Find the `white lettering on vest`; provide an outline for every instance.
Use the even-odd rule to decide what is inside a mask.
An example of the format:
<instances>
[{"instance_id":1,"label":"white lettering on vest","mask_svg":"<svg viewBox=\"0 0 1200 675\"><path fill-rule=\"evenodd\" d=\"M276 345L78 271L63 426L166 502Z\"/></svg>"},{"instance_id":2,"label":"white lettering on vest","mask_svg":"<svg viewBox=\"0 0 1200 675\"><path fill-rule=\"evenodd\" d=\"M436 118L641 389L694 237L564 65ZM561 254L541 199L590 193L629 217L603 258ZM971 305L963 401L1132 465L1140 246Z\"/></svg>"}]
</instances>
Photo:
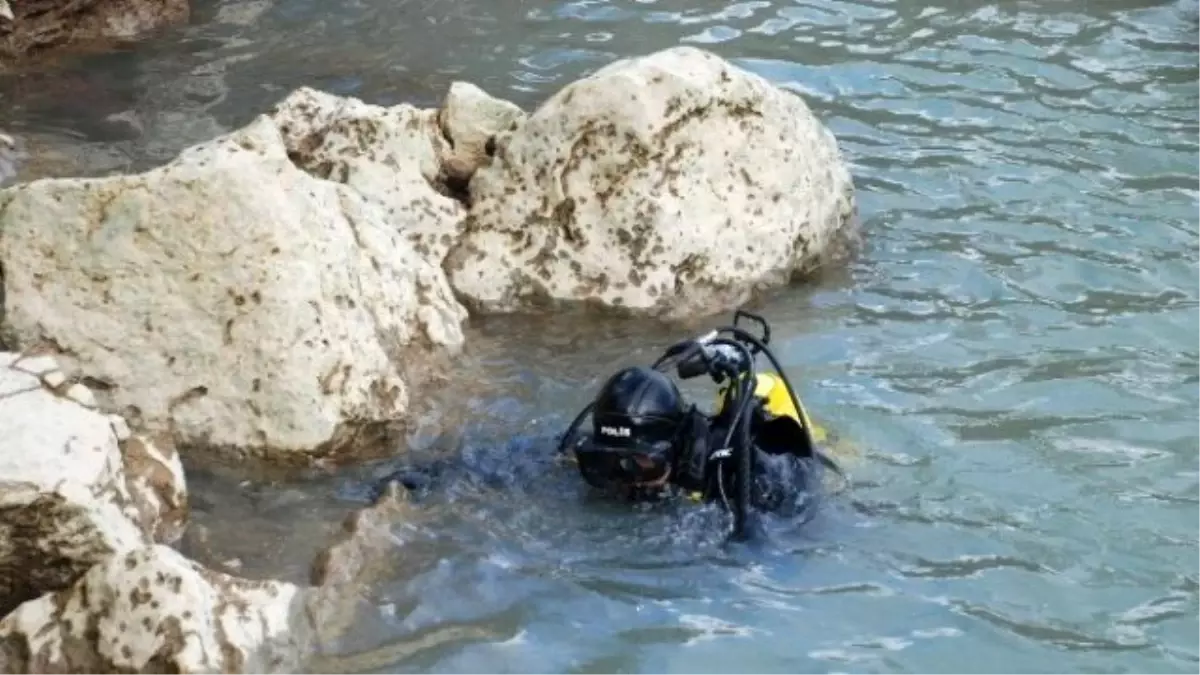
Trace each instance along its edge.
<instances>
[{"instance_id":1,"label":"white lettering on vest","mask_svg":"<svg viewBox=\"0 0 1200 675\"><path fill-rule=\"evenodd\" d=\"M627 427L619 427L601 426L600 431L602 435L615 437L626 438L631 437L631 430Z\"/></svg>"}]
</instances>

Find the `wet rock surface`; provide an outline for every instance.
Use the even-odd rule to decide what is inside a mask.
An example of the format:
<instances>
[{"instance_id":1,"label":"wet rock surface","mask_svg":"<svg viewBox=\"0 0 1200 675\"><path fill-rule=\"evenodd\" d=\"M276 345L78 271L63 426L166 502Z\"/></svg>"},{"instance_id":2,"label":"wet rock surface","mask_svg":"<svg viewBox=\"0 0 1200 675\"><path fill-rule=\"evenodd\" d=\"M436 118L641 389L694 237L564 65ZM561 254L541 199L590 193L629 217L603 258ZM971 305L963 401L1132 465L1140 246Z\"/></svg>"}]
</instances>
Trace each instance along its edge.
<instances>
[{"instance_id":1,"label":"wet rock surface","mask_svg":"<svg viewBox=\"0 0 1200 675\"><path fill-rule=\"evenodd\" d=\"M377 106L307 88L298 89L244 128L187 149L167 165L139 174L107 178L38 180L0 192L0 250L6 306L0 336L18 347L45 346L61 356L70 375L91 378L102 408L124 415L135 426L187 448L214 448L220 455L301 466L357 458L402 433L425 384L437 380L463 345L464 302L481 313L527 311L550 305L577 304L680 318L725 310L833 260L853 238L853 186L834 139L800 98L697 48L677 48L612 64L567 86L530 115L466 82L453 85L439 110Z\"/></svg>"},{"instance_id":2,"label":"wet rock surface","mask_svg":"<svg viewBox=\"0 0 1200 675\"><path fill-rule=\"evenodd\" d=\"M84 48L92 49L137 40L165 27L186 21L190 15L189 0L0 0L0 63Z\"/></svg>"},{"instance_id":3,"label":"wet rock surface","mask_svg":"<svg viewBox=\"0 0 1200 675\"><path fill-rule=\"evenodd\" d=\"M760 290L780 286L836 258L853 238L854 188L835 139L800 97L709 53L690 46L615 62L561 89L514 129L497 137L494 161L474 175L470 185L471 211L461 237L445 263L453 286L474 311L507 313L575 303L678 318L724 311L744 303Z\"/></svg>"}]
</instances>

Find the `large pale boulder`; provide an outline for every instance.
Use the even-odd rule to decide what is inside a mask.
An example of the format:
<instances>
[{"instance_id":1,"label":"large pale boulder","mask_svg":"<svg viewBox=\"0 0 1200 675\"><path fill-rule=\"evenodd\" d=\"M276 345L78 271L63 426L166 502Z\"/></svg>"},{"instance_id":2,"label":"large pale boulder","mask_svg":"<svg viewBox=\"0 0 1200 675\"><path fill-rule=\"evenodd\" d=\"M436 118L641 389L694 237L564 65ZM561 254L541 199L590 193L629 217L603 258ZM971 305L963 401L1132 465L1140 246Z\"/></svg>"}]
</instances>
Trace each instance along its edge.
<instances>
[{"instance_id":1,"label":"large pale boulder","mask_svg":"<svg viewBox=\"0 0 1200 675\"><path fill-rule=\"evenodd\" d=\"M781 285L822 265L853 239L854 187L836 141L801 98L698 48L677 47L643 57L617 61L563 88L510 132L497 136L494 161L476 172L470 183L471 210L463 236L444 263L454 288L471 308L492 312L520 311L547 304L586 303L667 317L723 311L747 301L757 290Z\"/></svg>"},{"instance_id":2,"label":"large pale boulder","mask_svg":"<svg viewBox=\"0 0 1200 675\"><path fill-rule=\"evenodd\" d=\"M185 21L190 15L189 0L0 0L0 62L9 61L32 54L43 56L71 48L137 40L163 27Z\"/></svg>"},{"instance_id":3,"label":"large pale boulder","mask_svg":"<svg viewBox=\"0 0 1200 675\"><path fill-rule=\"evenodd\" d=\"M438 373L438 356L454 353L463 343L464 308L455 300L437 260L420 255L406 236L427 213L416 207L403 214L389 209L387 200L315 175L292 162L301 153L287 141L301 137L298 120L283 133L271 117L261 116L240 130L185 150L171 164L140 174L108 178L40 180L0 192L0 247L5 309L0 329L10 343L53 347L70 375L91 378L104 406L123 413L133 427L170 435L180 446L222 449L238 457L253 455L281 461L326 459L374 446L377 434L406 417L413 389ZM332 126L324 132L324 143L345 147ZM408 195L413 202L437 196L427 184L423 194Z\"/></svg>"},{"instance_id":4,"label":"large pale boulder","mask_svg":"<svg viewBox=\"0 0 1200 675\"><path fill-rule=\"evenodd\" d=\"M69 382L51 357L0 352L0 617L23 601L69 586L93 564L112 555L153 541L172 542L180 537L187 517L187 498L182 468L172 448L132 434L121 418L96 412L92 393L83 384Z\"/></svg>"},{"instance_id":5,"label":"large pale boulder","mask_svg":"<svg viewBox=\"0 0 1200 675\"><path fill-rule=\"evenodd\" d=\"M109 558L91 568L72 587L25 603L0 622L0 673L95 672L202 673L227 672L296 672L310 653L311 629L307 591L286 582L245 580L206 569L164 545L140 547Z\"/></svg>"}]
</instances>

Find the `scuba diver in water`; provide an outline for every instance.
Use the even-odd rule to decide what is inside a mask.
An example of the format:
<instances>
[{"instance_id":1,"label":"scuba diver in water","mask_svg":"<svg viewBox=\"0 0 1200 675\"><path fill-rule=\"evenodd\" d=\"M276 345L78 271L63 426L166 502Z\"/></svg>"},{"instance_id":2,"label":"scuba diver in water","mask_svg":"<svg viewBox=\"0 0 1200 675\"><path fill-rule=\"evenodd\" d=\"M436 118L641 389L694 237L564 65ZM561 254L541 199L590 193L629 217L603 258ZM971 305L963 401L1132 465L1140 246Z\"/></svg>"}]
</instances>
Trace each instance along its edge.
<instances>
[{"instance_id":1,"label":"scuba diver in water","mask_svg":"<svg viewBox=\"0 0 1200 675\"><path fill-rule=\"evenodd\" d=\"M749 517L754 510L790 515L810 512L821 494L824 469L842 472L817 445L826 439L824 430L814 425L769 347L770 327L762 317L738 310L732 324L670 346L652 366L629 366L612 375L559 439L558 453L576 466L584 481L595 489L636 501L659 500L680 497L699 502L718 502L733 514L733 537L749 537ZM716 409L710 413L687 401L667 371L672 367L682 380L708 375L719 386ZM399 471L384 480L398 480L412 490L428 480L429 473ZM762 327L761 339L738 326L740 319L752 320ZM758 372L755 362L759 354L765 355L777 372ZM589 414L592 420L589 431L581 428Z\"/></svg>"}]
</instances>

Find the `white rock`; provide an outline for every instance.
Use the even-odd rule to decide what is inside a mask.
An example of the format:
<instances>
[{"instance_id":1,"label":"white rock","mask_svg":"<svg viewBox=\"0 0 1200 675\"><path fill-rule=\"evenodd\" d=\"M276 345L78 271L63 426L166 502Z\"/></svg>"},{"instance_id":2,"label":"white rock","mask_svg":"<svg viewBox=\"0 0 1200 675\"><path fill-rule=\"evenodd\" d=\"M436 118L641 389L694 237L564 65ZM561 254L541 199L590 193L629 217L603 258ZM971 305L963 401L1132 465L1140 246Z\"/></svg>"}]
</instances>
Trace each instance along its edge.
<instances>
[{"instance_id":1,"label":"white rock","mask_svg":"<svg viewBox=\"0 0 1200 675\"><path fill-rule=\"evenodd\" d=\"M52 389L57 389L66 383L66 376L61 371L55 370L43 374L41 378L42 382L48 387Z\"/></svg>"},{"instance_id":2,"label":"white rock","mask_svg":"<svg viewBox=\"0 0 1200 675\"><path fill-rule=\"evenodd\" d=\"M274 107L271 116L282 132L292 161L318 178L343 183L386 212L386 223L402 232L425 259L438 266L459 230L465 211L461 203L435 189L441 177L439 149L442 142L437 125L437 110L420 110L404 103L390 108L367 104L357 99L340 97L305 87L295 91Z\"/></svg>"},{"instance_id":3,"label":"white rock","mask_svg":"<svg viewBox=\"0 0 1200 675\"><path fill-rule=\"evenodd\" d=\"M2 359L10 364L0 368L0 478L0 617L19 602L67 586L96 562L112 554L147 542L147 536L129 517L133 506L119 449L108 418L45 389L37 376L12 366L13 359Z\"/></svg>"},{"instance_id":4,"label":"white rock","mask_svg":"<svg viewBox=\"0 0 1200 675\"><path fill-rule=\"evenodd\" d=\"M442 172L446 179L461 181L464 186L478 169L490 163L495 137L499 134L515 130L525 118L525 113L513 103L492 97L476 85L465 82L453 82L448 90L438 119L441 135L445 142L442 147Z\"/></svg>"},{"instance_id":5,"label":"white rock","mask_svg":"<svg viewBox=\"0 0 1200 675\"><path fill-rule=\"evenodd\" d=\"M86 386L79 383L75 383L70 386L64 395L84 407L92 408L96 407L96 403L94 395Z\"/></svg>"},{"instance_id":6,"label":"white rock","mask_svg":"<svg viewBox=\"0 0 1200 675\"><path fill-rule=\"evenodd\" d=\"M266 115L237 131L184 151L172 164L140 174L107 178L38 180L0 192L0 255L8 304L3 330L23 344L52 342L77 358L61 360L70 377L90 376L110 385L104 393L106 410L122 412L134 427L152 432L171 431L176 442L284 458L357 449L355 432L404 417L410 389L438 368L435 356L459 349L466 312L453 296L441 269L418 254L402 234L404 220L352 187L317 178L293 165L280 132ZM325 143L346 147L331 127ZM413 223L425 212L412 211Z\"/></svg>"},{"instance_id":7,"label":"white rock","mask_svg":"<svg viewBox=\"0 0 1200 675\"><path fill-rule=\"evenodd\" d=\"M239 672L296 672L308 650L310 627L305 614L305 592L291 584L276 581L260 582L241 579L205 569L167 546L155 545L125 552L94 566L71 588L25 603L0 622L0 670L7 672L164 672L187 673Z\"/></svg>"},{"instance_id":8,"label":"white rock","mask_svg":"<svg viewBox=\"0 0 1200 675\"><path fill-rule=\"evenodd\" d=\"M132 434L127 422L124 418L118 415L109 415L108 417L112 430L118 441L124 441L129 439Z\"/></svg>"},{"instance_id":9,"label":"white rock","mask_svg":"<svg viewBox=\"0 0 1200 675\"><path fill-rule=\"evenodd\" d=\"M801 98L698 48L676 47L647 56L615 62L561 89L512 132L498 136L495 160L477 172L470 183L471 210L462 239L445 260L452 284L469 305L484 311L521 311L550 302L584 302L666 316L720 312L744 303L758 290L785 283L833 258L853 239L854 187L835 140Z\"/></svg>"},{"instance_id":10,"label":"white rock","mask_svg":"<svg viewBox=\"0 0 1200 675\"><path fill-rule=\"evenodd\" d=\"M186 527L190 512L185 478L181 460L170 438L161 433L157 439L142 435L131 435L120 443L127 488L137 513L131 515L140 527L158 543L173 543L180 539Z\"/></svg>"}]
</instances>

